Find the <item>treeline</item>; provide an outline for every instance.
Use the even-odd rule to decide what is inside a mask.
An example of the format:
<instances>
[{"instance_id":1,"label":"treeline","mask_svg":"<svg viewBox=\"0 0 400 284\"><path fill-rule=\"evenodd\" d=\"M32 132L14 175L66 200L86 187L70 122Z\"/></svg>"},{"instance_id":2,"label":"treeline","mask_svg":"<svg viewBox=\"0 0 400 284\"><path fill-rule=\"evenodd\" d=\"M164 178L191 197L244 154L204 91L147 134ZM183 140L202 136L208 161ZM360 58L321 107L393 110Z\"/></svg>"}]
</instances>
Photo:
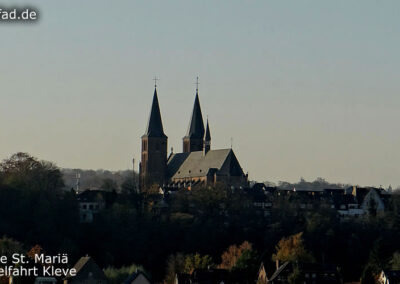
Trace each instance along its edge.
<instances>
[{"instance_id":1,"label":"treeline","mask_svg":"<svg viewBox=\"0 0 400 284\"><path fill-rule=\"evenodd\" d=\"M93 189L97 189L114 190L118 191L122 190L124 183L129 182L133 183L138 181L138 175L131 170L111 171L99 169L97 170L71 169L61 169L62 174L64 182L64 188L67 190L72 189L77 189L77 179L79 176L79 186L80 190Z\"/></svg>"},{"instance_id":2,"label":"treeline","mask_svg":"<svg viewBox=\"0 0 400 284\"><path fill-rule=\"evenodd\" d=\"M224 253L232 245L239 247L246 241L252 244L250 252L246 253L248 262L231 265L231 267L248 267L250 272L263 261L270 276L275 267L272 257L277 254L276 246L282 238L301 233L304 246L314 261L338 265L346 281L359 280L362 275L373 275L383 268L391 268L400 250L400 199L398 195L393 195L384 214L360 219L340 220L334 210L322 207L311 211L300 210L295 201L284 196L277 200L267 216L253 206L253 200L245 191L228 189L221 186L177 192L162 199L160 195L149 192L136 193L128 179L121 184L122 191L115 201L98 214L93 223L80 224L78 204L75 193L65 189L61 171L52 163L41 161L23 153L19 153L0 163L0 236L6 236L20 242L26 252L37 244L48 254L68 253L72 265L79 257L90 254L101 267L128 267L134 264L142 265L155 280L170 279L173 268L189 271L193 268L189 263L211 263L217 266L224 264Z\"/></svg>"}]
</instances>

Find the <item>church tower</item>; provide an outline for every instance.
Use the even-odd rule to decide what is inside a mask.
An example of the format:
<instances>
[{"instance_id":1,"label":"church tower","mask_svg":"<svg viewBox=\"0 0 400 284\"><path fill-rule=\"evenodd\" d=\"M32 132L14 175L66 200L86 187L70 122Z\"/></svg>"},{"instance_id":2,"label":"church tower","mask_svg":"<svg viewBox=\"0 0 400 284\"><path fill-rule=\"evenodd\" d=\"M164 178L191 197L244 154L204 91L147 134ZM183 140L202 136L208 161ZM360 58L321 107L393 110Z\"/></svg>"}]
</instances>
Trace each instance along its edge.
<instances>
[{"instance_id":1,"label":"church tower","mask_svg":"<svg viewBox=\"0 0 400 284\"><path fill-rule=\"evenodd\" d=\"M166 181L167 169L167 141L168 137L164 133L161 116L158 99L156 85L155 87L153 99L149 120L145 134L141 137L142 143L140 174L140 187L142 190L154 184L162 185Z\"/></svg>"},{"instance_id":2,"label":"church tower","mask_svg":"<svg viewBox=\"0 0 400 284\"><path fill-rule=\"evenodd\" d=\"M204 140L204 147L203 152L204 150L204 155L208 153L209 150L210 152L211 146L211 137L210 132L208 119L207 118L207 123L205 135Z\"/></svg>"},{"instance_id":3,"label":"church tower","mask_svg":"<svg viewBox=\"0 0 400 284\"><path fill-rule=\"evenodd\" d=\"M188 152L201 151L203 150L203 146L204 132L205 134L203 119L199 99L198 92L198 88L196 91L196 95L192 114L187 133L185 137L183 137L183 151L184 153Z\"/></svg>"}]
</instances>

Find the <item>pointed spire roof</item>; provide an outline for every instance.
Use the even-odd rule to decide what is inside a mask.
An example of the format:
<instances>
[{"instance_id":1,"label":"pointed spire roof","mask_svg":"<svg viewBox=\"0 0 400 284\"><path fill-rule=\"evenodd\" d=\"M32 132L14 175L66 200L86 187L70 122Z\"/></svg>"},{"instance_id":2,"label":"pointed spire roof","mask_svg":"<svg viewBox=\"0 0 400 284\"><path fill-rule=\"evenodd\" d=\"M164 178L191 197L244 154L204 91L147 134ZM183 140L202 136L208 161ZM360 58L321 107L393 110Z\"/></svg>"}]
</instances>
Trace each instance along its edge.
<instances>
[{"instance_id":1,"label":"pointed spire roof","mask_svg":"<svg viewBox=\"0 0 400 284\"><path fill-rule=\"evenodd\" d=\"M211 138L209 124L208 119L207 117L207 122L206 131L204 139L206 141L211 141Z\"/></svg>"},{"instance_id":2,"label":"pointed spire roof","mask_svg":"<svg viewBox=\"0 0 400 284\"><path fill-rule=\"evenodd\" d=\"M186 137L193 138L198 138L203 139L205 130L204 131L204 126L202 114L199 99L198 92L196 92L196 95L192 114Z\"/></svg>"},{"instance_id":3,"label":"pointed spire roof","mask_svg":"<svg viewBox=\"0 0 400 284\"><path fill-rule=\"evenodd\" d=\"M152 105L149 119L145 135L149 137L166 137L166 135L164 134L161 116L158 99L157 92L156 88L155 87Z\"/></svg>"}]
</instances>

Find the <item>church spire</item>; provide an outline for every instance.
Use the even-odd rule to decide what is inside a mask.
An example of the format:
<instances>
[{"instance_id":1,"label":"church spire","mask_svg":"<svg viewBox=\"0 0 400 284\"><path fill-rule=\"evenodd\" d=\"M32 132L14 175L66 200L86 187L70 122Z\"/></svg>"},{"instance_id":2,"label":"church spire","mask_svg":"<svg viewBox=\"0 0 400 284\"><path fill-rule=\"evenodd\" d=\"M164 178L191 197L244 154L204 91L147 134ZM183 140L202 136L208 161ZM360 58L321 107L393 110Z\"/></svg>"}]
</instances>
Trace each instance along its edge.
<instances>
[{"instance_id":1,"label":"church spire","mask_svg":"<svg viewBox=\"0 0 400 284\"><path fill-rule=\"evenodd\" d=\"M189 125L186 135L183 139L183 152L187 152L202 151L204 142L204 133L205 135L204 124L200 104L198 92L198 79L197 77L196 88L196 95L193 109L192 114Z\"/></svg>"},{"instance_id":2,"label":"church spire","mask_svg":"<svg viewBox=\"0 0 400 284\"><path fill-rule=\"evenodd\" d=\"M196 92L196 95L193 109L191 118L186 136L186 137L193 138L203 138L205 130L204 131L204 126L202 114L199 99L198 92Z\"/></svg>"},{"instance_id":3,"label":"church spire","mask_svg":"<svg viewBox=\"0 0 400 284\"><path fill-rule=\"evenodd\" d=\"M211 141L211 138L210 131L208 117L207 119L207 123L205 136L204 140L207 141Z\"/></svg>"},{"instance_id":4,"label":"church spire","mask_svg":"<svg viewBox=\"0 0 400 284\"><path fill-rule=\"evenodd\" d=\"M204 139L204 154L208 154L207 153L211 148L211 138L209 124L208 119L207 117L207 122L206 131Z\"/></svg>"},{"instance_id":5,"label":"church spire","mask_svg":"<svg viewBox=\"0 0 400 284\"><path fill-rule=\"evenodd\" d=\"M163 130L163 126L161 116L158 99L156 85L155 87L152 105L149 119L145 135L149 137L166 137L166 136Z\"/></svg>"}]
</instances>

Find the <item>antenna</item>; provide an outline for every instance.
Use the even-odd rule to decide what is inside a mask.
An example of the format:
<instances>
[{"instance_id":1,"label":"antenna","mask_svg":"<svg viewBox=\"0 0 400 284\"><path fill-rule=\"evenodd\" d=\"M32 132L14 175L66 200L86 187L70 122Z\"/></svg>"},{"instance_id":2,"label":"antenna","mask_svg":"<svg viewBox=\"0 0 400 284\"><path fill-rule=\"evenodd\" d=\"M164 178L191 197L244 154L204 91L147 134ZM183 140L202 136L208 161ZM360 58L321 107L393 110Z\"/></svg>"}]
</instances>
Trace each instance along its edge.
<instances>
[{"instance_id":1,"label":"antenna","mask_svg":"<svg viewBox=\"0 0 400 284\"><path fill-rule=\"evenodd\" d=\"M231 150L233 147L233 137L231 137Z\"/></svg>"},{"instance_id":2,"label":"antenna","mask_svg":"<svg viewBox=\"0 0 400 284\"><path fill-rule=\"evenodd\" d=\"M76 175L76 191L77 195L79 193L80 181L81 176L79 172L77 172Z\"/></svg>"}]
</instances>

